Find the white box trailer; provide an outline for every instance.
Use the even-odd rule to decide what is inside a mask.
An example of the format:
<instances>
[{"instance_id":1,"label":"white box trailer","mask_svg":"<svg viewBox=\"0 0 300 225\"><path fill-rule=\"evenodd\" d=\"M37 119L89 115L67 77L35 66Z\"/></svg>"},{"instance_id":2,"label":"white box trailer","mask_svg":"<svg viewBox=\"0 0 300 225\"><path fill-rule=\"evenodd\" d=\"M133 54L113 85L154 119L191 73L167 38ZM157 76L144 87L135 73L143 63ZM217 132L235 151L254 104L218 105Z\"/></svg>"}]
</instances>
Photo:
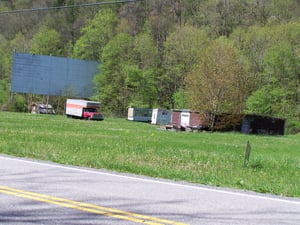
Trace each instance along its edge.
<instances>
[{"instance_id":1,"label":"white box trailer","mask_svg":"<svg viewBox=\"0 0 300 225\"><path fill-rule=\"evenodd\" d=\"M104 119L103 115L99 112L97 110L99 109L100 105L100 103L95 101L90 101L79 99L67 99L66 106L66 114L68 117L72 117L85 119L94 120L102 120Z\"/></svg>"},{"instance_id":2,"label":"white box trailer","mask_svg":"<svg viewBox=\"0 0 300 225\"><path fill-rule=\"evenodd\" d=\"M151 122L152 112L153 109L147 108L137 108L131 107L129 108L128 109L128 117L127 119L132 121L145 122Z\"/></svg>"}]
</instances>

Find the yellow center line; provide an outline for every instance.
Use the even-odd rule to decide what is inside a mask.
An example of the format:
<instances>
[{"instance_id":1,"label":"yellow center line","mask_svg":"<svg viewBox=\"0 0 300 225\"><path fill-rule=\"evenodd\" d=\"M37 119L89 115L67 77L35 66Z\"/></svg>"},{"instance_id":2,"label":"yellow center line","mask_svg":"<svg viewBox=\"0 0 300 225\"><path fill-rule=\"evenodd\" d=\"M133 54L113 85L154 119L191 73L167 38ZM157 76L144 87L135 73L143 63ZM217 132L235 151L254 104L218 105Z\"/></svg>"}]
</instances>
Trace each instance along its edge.
<instances>
[{"instance_id":1,"label":"yellow center line","mask_svg":"<svg viewBox=\"0 0 300 225\"><path fill-rule=\"evenodd\" d=\"M123 220L131 221L137 223L152 225L188 225L183 223L158 218L129 212L124 211L116 209L105 207L87 203L75 201L57 197L47 195L18 189L8 187L4 186L0 186L0 193L6 194L42 202L61 206L74 209L102 215Z\"/></svg>"}]
</instances>

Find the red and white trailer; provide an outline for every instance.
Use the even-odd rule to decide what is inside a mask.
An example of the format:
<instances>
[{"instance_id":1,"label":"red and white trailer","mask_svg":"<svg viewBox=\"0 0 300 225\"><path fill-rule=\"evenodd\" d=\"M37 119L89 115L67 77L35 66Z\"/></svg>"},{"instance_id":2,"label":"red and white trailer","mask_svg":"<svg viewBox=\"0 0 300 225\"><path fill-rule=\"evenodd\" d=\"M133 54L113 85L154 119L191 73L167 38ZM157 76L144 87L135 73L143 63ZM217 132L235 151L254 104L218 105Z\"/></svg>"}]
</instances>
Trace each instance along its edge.
<instances>
[{"instance_id":1,"label":"red and white trailer","mask_svg":"<svg viewBox=\"0 0 300 225\"><path fill-rule=\"evenodd\" d=\"M196 112L191 111L187 109L188 110L183 109L183 110L172 110L171 126L167 126L167 129L174 128L177 130L185 130L189 129L194 130L209 130L209 126L206 117L204 113Z\"/></svg>"},{"instance_id":2,"label":"red and white trailer","mask_svg":"<svg viewBox=\"0 0 300 225\"><path fill-rule=\"evenodd\" d=\"M79 99L67 99L66 106L66 114L68 117L72 117L84 119L93 120L100 120L100 121L104 119L103 115L99 112L98 113L99 106L100 108L100 103L95 101L90 101Z\"/></svg>"}]
</instances>

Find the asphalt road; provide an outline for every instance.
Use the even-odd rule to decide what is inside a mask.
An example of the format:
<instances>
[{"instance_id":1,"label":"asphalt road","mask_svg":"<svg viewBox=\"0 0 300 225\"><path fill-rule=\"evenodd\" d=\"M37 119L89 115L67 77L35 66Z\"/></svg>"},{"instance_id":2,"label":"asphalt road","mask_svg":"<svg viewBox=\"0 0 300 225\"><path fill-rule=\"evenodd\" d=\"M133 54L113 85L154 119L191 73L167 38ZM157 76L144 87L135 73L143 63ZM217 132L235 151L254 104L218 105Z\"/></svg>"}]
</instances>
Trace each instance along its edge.
<instances>
[{"instance_id":1,"label":"asphalt road","mask_svg":"<svg viewBox=\"0 0 300 225\"><path fill-rule=\"evenodd\" d=\"M227 189L216 188L179 182L115 173L107 171L67 166L51 163L31 160L0 155L0 225L57 224L115 224L119 225L144 224L156 225L165 224L224 225L251 225L255 224L268 225L300 225L300 198L285 198Z\"/></svg>"}]
</instances>

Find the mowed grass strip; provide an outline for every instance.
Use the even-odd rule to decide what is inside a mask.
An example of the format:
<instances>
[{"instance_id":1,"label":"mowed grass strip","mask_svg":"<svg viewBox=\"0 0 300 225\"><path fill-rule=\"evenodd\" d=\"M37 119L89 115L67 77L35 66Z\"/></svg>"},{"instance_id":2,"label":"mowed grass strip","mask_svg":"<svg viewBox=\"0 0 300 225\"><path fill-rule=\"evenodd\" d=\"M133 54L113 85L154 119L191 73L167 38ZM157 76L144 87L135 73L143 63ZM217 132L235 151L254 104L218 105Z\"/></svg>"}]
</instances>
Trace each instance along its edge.
<instances>
[{"instance_id":1,"label":"mowed grass strip","mask_svg":"<svg viewBox=\"0 0 300 225\"><path fill-rule=\"evenodd\" d=\"M118 118L106 118L101 122L71 119L61 115L42 115L23 113L0 112L0 153L45 160L72 165L96 168L102 168L117 171L198 183L224 187L230 187L287 196L300 197L300 135L276 136L266 136L246 135L237 133L183 132L174 132L161 130L158 126L130 121ZM251 146L251 152L249 164L244 167L244 156L248 140Z\"/></svg>"}]
</instances>

